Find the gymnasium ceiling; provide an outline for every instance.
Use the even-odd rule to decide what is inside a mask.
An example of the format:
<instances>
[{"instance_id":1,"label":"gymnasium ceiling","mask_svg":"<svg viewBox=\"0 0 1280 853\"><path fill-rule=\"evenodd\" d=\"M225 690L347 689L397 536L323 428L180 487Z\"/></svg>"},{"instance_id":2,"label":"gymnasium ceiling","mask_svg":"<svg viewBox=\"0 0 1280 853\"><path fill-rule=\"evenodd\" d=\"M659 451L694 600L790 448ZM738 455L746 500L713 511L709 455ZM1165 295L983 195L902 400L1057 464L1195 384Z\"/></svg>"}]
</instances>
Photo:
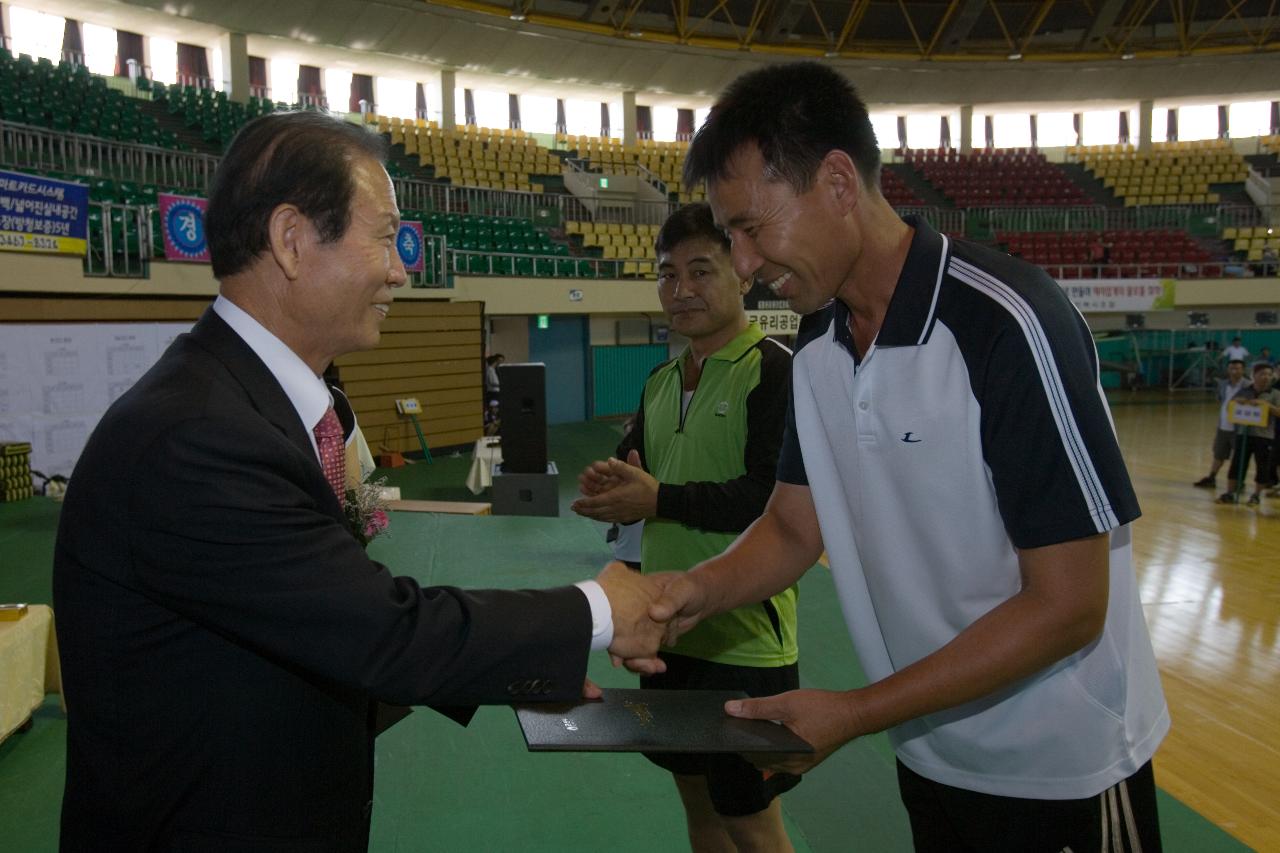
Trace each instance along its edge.
<instances>
[{"instance_id":1,"label":"gymnasium ceiling","mask_svg":"<svg viewBox=\"0 0 1280 853\"><path fill-rule=\"evenodd\" d=\"M1201 2L1194 0L1081 0L1074 2L999 0L677 0L515 0L493 3L476 0L434 0L433 4L483 12L500 17L616 37L653 40L673 44L815 56L937 61L1004 60L1008 59L1068 61L1133 57L1170 57L1227 52L1242 53L1276 49L1280 39L1275 1Z\"/></svg>"},{"instance_id":2,"label":"gymnasium ceiling","mask_svg":"<svg viewBox=\"0 0 1280 853\"><path fill-rule=\"evenodd\" d=\"M910 105L1071 102L1131 102L1148 97L1164 103L1227 94L1274 99L1280 89L1280 0L1034 0L630 0L276 0L37 0L39 8L69 17L212 47L225 31L247 33L250 53L410 79L424 79L422 65L455 70L457 85L556 96L579 96L602 89L637 92L640 104L704 106L737 75L767 63L807 57L830 63L851 77L868 103Z\"/></svg>"}]
</instances>

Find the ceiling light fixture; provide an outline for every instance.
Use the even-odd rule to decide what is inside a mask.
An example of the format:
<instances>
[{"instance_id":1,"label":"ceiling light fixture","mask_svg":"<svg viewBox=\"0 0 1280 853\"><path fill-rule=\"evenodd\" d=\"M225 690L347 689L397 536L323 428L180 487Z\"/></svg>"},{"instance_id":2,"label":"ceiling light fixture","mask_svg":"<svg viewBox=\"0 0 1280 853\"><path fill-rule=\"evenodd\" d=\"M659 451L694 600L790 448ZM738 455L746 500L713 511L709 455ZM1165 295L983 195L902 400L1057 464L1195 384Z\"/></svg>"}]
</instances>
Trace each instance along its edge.
<instances>
[{"instance_id":1,"label":"ceiling light fixture","mask_svg":"<svg viewBox=\"0 0 1280 853\"><path fill-rule=\"evenodd\" d=\"M520 22L524 22L526 19L526 15L519 12L515 12L509 15L509 19L513 21Z\"/></svg>"},{"instance_id":2,"label":"ceiling light fixture","mask_svg":"<svg viewBox=\"0 0 1280 853\"><path fill-rule=\"evenodd\" d=\"M1135 54L1132 52L1125 52L1119 57L1123 60L1131 60L1135 58Z\"/></svg>"},{"instance_id":3,"label":"ceiling light fixture","mask_svg":"<svg viewBox=\"0 0 1280 853\"><path fill-rule=\"evenodd\" d=\"M1007 59L1010 61L1017 61L1023 59L1023 54L1020 52L1015 52L1008 54Z\"/></svg>"}]
</instances>

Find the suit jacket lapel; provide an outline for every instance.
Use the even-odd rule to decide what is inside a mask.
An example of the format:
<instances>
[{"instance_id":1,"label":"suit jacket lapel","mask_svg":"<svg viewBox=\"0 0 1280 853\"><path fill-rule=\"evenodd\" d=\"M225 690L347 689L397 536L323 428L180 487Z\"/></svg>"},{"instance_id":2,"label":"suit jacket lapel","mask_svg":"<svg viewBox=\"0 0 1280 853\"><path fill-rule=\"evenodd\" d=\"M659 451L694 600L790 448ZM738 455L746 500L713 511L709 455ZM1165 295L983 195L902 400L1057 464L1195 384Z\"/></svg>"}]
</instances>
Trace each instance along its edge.
<instances>
[{"instance_id":1,"label":"suit jacket lapel","mask_svg":"<svg viewBox=\"0 0 1280 853\"><path fill-rule=\"evenodd\" d=\"M314 494L323 508L336 519L346 524L343 510L332 490L324 479L307 429L302 423L292 403L274 376L252 349L210 307L190 332L194 340L223 363L231 377L243 388L252 406L274 427L284 434L293 445L313 463L318 481Z\"/></svg>"},{"instance_id":2,"label":"suit jacket lapel","mask_svg":"<svg viewBox=\"0 0 1280 853\"><path fill-rule=\"evenodd\" d=\"M234 380L241 385L255 409L302 451L311 456L315 455L306 429L285 392L268 368L246 343L210 308L204 313L191 332L193 337L223 363Z\"/></svg>"}]
</instances>

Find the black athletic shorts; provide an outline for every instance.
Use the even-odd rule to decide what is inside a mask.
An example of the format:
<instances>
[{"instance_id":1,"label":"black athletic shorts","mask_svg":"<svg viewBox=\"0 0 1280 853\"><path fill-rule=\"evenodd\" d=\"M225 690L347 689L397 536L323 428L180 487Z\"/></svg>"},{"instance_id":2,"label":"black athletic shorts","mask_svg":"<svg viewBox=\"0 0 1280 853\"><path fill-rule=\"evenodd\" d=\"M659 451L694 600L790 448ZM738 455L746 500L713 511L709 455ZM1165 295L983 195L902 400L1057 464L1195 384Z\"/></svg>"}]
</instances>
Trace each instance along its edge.
<instances>
[{"instance_id":1,"label":"black athletic shorts","mask_svg":"<svg viewBox=\"0 0 1280 853\"><path fill-rule=\"evenodd\" d=\"M776 796L795 787L802 777L786 773L765 773L737 754L644 753L650 761L675 774L705 776L713 806L717 814L730 817L751 815L764 810ZM798 664L775 667L753 667L722 664L664 652L659 655L667 663L667 672L640 678L640 687L650 689L734 689L743 691L752 697L767 696L798 689Z\"/></svg>"},{"instance_id":2,"label":"black athletic shorts","mask_svg":"<svg viewBox=\"0 0 1280 853\"><path fill-rule=\"evenodd\" d=\"M901 796L909 815L916 853L982 853L989 851L1014 851L1032 853L1160 853L1161 842L1152 765L1149 761L1131 776L1091 798L1066 800L1025 799L980 793L935 782L915 773L899 761L897 765Z\"/></svg>"}]
</instances>

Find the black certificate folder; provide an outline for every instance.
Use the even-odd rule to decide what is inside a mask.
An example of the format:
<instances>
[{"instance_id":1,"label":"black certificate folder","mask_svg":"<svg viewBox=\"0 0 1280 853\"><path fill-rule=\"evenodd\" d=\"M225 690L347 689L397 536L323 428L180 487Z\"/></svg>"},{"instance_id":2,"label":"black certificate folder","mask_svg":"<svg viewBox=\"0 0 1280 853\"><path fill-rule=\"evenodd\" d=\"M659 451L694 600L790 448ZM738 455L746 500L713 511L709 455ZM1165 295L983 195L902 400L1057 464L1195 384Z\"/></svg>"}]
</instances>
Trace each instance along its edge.
<instances>
[{"instance_id":1,"label":"black certificate folder","mask_svg":"<svg viewBox=\"0 0 1280 853\"><path fill-rule=\"evenodd\" d=\"M529 751L679 752L686 753L813 753L812 746L782 725L768 721L739 719L726 715L722 706L730 699L747 697L741 691L605 689L603 699L572 704L528 704L514 706Z\"/></svg>"}]
</instances>

